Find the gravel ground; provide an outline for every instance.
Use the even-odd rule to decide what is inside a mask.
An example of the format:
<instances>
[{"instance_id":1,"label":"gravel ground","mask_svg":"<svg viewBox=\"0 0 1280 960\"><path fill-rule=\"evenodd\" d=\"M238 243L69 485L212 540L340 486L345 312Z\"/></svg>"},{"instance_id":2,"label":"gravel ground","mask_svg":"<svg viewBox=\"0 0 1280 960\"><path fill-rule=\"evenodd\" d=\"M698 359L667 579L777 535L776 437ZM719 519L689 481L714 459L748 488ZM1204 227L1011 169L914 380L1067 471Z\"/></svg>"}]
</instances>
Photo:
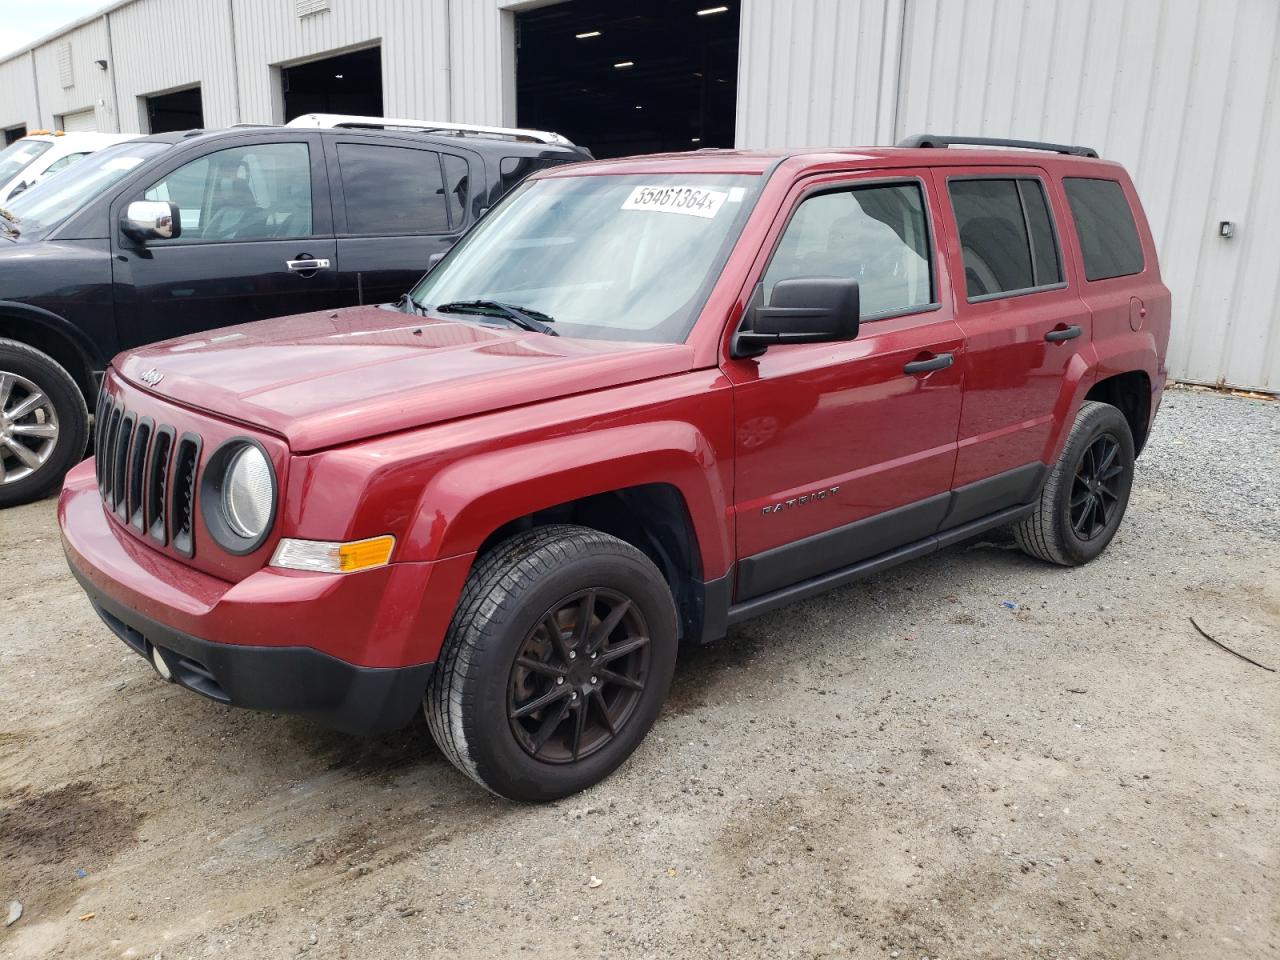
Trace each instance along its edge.
<instances>
[{"instance_id":1,"label":"gravel ground","mask_svg":"<svg viewBox=\"0 0 1280 960\"><path fill-rule=\"evenodd\" d=\"M51 500L0 514L0 903L22 901L24 917L0 933L0 957L39 957L671 957L1042 958L1280 956L1280 679L1199 639L1186 618L1261 662L1280 666L1280 404L1181 390L1170 392L1139 474L1128 518L1110 549L1089 567L1068 571L1033 562L1002 541L971 543L741 626L724 643L684 653L669 706L639 753L605 784L561 803L535 808L496 801L454 772L432 746L424 724L374 741L345 738L290 718L233 711L163 684L97 622L62 562Z\"/></svg>"}]
</instances>

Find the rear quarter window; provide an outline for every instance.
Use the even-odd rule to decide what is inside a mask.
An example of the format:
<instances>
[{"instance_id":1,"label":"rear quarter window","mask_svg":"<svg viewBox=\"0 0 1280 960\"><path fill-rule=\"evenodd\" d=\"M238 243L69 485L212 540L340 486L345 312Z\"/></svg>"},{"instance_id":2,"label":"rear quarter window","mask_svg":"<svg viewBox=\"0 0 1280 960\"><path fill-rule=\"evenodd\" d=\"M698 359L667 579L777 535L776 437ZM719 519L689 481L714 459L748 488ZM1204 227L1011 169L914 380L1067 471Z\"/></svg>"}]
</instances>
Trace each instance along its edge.
<instances>
[{"instance_id":1,"label":"rear quarter window","mask_svg":"<svg viewBox=\"0 0 1280 960\"><path fill-rule=\"evenodd\" d=\"M1081 246L1086 280L1095 281L1140 273L1144 266L1142 249L1132 211L1121 184L1113 180L1089 178L1064 178L1063 183Z\"/></svg>"}]
</instances>

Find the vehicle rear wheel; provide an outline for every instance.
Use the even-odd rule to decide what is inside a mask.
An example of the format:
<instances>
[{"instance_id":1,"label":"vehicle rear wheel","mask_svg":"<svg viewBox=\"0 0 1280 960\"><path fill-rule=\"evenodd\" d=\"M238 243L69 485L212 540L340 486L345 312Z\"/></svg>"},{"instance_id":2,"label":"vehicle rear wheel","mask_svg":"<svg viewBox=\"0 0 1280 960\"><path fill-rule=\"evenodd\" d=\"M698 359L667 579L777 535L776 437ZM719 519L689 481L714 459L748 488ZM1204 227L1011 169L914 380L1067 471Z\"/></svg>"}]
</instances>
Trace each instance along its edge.
<instances>
[{"instance_id":1,"label":"vehicle rear wheel","mask_svg":"<svg viewBox=\"0 0 1280 960\"><path fill-rule=\"evenodd\" d=\"M18 341L0 338L0 509L38 499L56 490L65 474L84 456L88 437L88 412L81 392L68 372L48 355Z\"/></svg>"},{"instance_id":2,"label":"vehicle rear wheel","mask_svg":"<svg viewBox=\"0 0 1280 960\"><path fill-rule=\"evenodd\" d=\"M1034 512L1014 526L1013 533L1020 548L1030 555L1052 563L1069 566L1084 564L1101 553L1113 538L1123 518L1132 486L1135 457L1134 443L1129 425L1119 410L1108 404L1090 401L1083 404L1076 418L1060 458L1051 471Z\"/></svg>"},{"instance_id":3,"label":"vehicle rear wheel","mask_svg":"<svg viewBox=\"0 0 1280 960\"><path fill-rule=\"evenodd\" d=\"M439 747L458 768L496 795L517 801L549 801L577 792L605 778L631 754L651 728L669 689L676 657L676 615L670 591L660 572L642 552L621 540L589 528L558 524L517 534L478 559L462 594L423 703L428 722Z\"/></svg>"}]
</instances>

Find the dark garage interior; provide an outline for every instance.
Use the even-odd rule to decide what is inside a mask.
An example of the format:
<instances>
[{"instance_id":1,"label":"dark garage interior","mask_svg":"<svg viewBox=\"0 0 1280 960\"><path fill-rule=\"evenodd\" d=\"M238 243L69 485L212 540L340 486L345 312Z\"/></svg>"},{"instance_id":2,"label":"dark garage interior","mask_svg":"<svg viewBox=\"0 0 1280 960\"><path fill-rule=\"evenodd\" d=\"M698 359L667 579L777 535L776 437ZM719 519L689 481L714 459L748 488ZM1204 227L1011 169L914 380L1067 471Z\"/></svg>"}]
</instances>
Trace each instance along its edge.
<instances>
[{"instance_id":1,"label":"dark garage interior","mask_svg":"<svg viewBox=\"0 0 1280 960\"><path fill-rule=\"evenodd\" d=\"M734 146L739 24L738 3L719 4L709 0L650 0L643 4L613 0L570 1L517 14L517 113L520 126L557 131L602 157L661 151Z\"/></svg>"},{"instance_id":2,"label":"dark garage interior","mask_svg":"<svg viewBox=\"0 0 1280 960\"><path fill-rule=\"evenodd\" d=\"M158 133L199 128L204 127L201 91L198 86L183 90L147 97L146 102L148 121L148 128L151 133Z\"/></svg>"},{"instance_id":3,"label":"dark garage interior","mask_svg":"<svg viewBox=\"0 0 1280 960\"><path fill-rule=\"evenodd\" d=\"M380 47L374 47L283 68L281 72L285 118L286 122L306 113L332 113L365 116L383 116L383 102Z\"/></svg>"}]
</instances>

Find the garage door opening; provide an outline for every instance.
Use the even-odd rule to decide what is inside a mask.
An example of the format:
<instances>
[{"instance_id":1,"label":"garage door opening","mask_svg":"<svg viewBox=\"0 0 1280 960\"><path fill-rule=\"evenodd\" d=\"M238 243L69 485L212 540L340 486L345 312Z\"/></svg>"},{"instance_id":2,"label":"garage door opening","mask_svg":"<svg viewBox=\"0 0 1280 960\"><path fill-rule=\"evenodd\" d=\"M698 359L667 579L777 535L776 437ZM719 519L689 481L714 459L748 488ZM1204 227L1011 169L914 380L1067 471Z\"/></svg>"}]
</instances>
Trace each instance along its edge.
<instances>
[{"instance_id":1,"label":"garage door opening","mask_svg":"<svg viewBox=\"0 0 1280 960\"><path fill-rule=\"evenodd\" d=\"M10 128L4 130L4 145L10 144L26 136L28 128L24 125L14 127Z\"/></svg>"},{"instance_id":2,"label":"garage door opening","mask_svg":"<svg viewBox=\"0 0 1280 960\"><path fill-rule=\"evenodd\" d=\"M158 133L201 128L204 126L201 91L199 86L166 94L145 97L148 125L150 133Z\"/></svg>"},{"instance_id":3,"label":"garage door opening","mask_svg":"<svg viewBox=\"0 0 1280 960\"><path fill-rule=\"evenodd\" d=\"M590 4L565 3L517 14L517 113L520 126L554 130L591 149L597 157L734 145L739 25L738 3L718 4L711 0L651 0L641 6L625 0L601 0Z\"/></svg>"},{"instance_id":4,"label":"garage door opening","mask_svg":"<svg viewBox=\"0 0 1280 960\"><path fill-rule=\"evenodd\" d=\"M307 113L331 113L370 116L383 116L383 104L380 48L376 47L281 68L285 122Z\"/></svg>"},{"instance_id":5,"label":"garage door opening","mask_svg":"<svg viewBox=\"0 0 1280 960\"><path fill-rule=\"evenodd\" d=\"M97 132L96 110L88 109L62 115L56 118L56 128L67 132Z\"/></svg>"}]
</instances>

